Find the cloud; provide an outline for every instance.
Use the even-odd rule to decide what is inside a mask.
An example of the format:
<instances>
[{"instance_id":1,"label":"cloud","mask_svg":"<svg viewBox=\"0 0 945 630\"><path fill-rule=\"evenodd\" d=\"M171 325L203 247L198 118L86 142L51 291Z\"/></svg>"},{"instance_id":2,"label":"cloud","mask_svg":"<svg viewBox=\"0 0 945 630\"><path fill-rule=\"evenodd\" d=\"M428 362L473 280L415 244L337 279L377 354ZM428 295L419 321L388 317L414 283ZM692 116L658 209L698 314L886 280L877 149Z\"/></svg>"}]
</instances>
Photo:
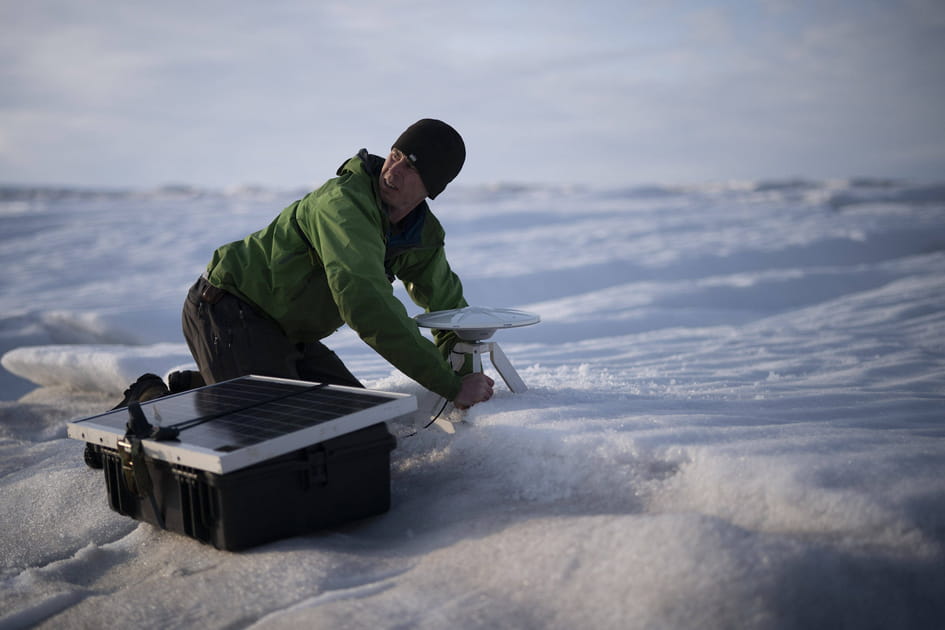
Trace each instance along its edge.
<instances>
[{"instance_id":1,"label":"cloud","mask_svg":"<svg viewBox=\"0 0 945 630\"><path fill-rule=\"evenodd\" d=\"M6 180L138 186L181 180L204 185L252 184L299 185L317 182L362 145L381 152L402 127L421 116L438 116L453 122L466 136L471 155L461 179L467 182L509 180L605 183L779 176L924 175L943 171L945 131L938 111L945 96L945 13L935 1L800 4L774 1L708 8L693 2L550 2L540 6L516 1L455 4L427 1L340 3L270 2L74 3L63 0L40 0L0 7L0 19L13 26L0 45L0 171Z\"/></svg>"}]
</instances>

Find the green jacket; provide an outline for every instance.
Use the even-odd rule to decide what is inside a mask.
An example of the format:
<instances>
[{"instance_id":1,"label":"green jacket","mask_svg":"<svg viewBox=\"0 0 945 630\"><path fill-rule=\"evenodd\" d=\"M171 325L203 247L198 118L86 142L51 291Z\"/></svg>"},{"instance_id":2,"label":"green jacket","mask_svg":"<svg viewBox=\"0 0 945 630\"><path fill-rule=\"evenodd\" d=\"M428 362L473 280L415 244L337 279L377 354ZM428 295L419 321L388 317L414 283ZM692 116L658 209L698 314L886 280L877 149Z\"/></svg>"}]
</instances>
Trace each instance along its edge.
<instances>
[{"instance_id":1,"label":"green jacket","mask_svg":"<svg viewBox=\"0 0 945 630\"><path fill-rule=\"evenodd\" d=\"M391 284L395 276L402 280L412 300L427 312L465 307L461 282L449 265L443 249L445 232L424 201L397 226L391 226L378 194L378 176L383 159L362 151L339 168L338 176L283 210L266 228L216 250L207 269L209 282L244 299L277 322L293 342L309 342L325 338L346 323L379 354L416 382L452 401L460 390L460 379L445 359L456 338L453 333L434 331L435 344L423 336L401 302L394 295Z\"/></svg>"}]
</instances>

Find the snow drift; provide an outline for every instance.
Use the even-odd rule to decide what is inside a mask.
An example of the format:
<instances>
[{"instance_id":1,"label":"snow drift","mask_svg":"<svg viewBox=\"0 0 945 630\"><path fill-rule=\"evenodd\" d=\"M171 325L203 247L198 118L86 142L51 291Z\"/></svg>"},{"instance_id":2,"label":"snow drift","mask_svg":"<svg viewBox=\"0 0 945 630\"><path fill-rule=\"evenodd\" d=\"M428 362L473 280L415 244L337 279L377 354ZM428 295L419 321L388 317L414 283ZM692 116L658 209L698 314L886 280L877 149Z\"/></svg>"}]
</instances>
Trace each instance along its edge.
<instances>
[{"instance_id":1,"label":"snow drift","mask_svg":"<svg viewBox=\"0 0 945 630\"><path fill-rule=\"evenodd\" d=\"M101 475L82 465L81 444L65 438L65 421L108 409L140 372L162 373L190 362L179 332L179 304L217 245L261 227L300 191L198 191L106 192L5 189L0 196L0 258L5 270L0 305L0 347L6 372L0 382L1 627L82 627L113 619L146 627L289 627L930 628L945 624L945 209L945 187L862 180L835 182L752 182L700 187L655 187L608 190L529 187L453 188L433 205L448 230L447 250L473 304L519 308L542 314L542 324L495 334L530 389L521 395L498 386L494 400L450 417L455 433L397 425L390 513L337 530L285 540L242 553L225 553L110 512ZM419 388L375 355L348 330L327 341L369 387L420 394Z\"/></svg>"}]
</instances>

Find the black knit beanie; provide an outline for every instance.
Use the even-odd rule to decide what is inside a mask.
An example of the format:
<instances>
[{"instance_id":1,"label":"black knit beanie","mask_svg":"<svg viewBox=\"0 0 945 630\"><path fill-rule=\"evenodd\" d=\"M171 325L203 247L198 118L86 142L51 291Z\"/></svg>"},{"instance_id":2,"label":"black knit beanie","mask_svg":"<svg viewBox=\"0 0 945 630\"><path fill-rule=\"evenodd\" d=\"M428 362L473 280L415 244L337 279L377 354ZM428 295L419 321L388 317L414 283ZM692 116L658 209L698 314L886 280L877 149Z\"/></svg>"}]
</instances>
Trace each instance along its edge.
<instances>
[{"instance_id":1,"label":"black knit beanie","mask_svg":"<svg viewBox=\"0 0 945 630\"><path fill-rule=\"evenodd\" d=\"M456 177L464 164L465 156L465 145L459 133L449 125L441 121L433 119L422 119L407 128L392 146L405 154L418 171L430 198L433 199L445 189L446 185Z\"/></svg>"}]
</instances>

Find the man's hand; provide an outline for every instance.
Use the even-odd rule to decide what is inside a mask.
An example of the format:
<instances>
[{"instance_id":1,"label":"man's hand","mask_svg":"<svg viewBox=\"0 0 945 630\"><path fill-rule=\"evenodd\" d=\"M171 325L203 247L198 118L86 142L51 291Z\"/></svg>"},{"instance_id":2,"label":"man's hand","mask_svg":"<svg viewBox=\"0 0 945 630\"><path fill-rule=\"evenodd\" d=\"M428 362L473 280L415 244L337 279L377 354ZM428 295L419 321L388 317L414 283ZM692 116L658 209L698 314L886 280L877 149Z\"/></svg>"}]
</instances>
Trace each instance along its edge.
<instances>
[{"instance_id":1,"label":"man's hand","mask_svg":"<svg viewBox=\"0 0 945 630\"><path fill-rule=\"evenodd\" d=\"M455 407L459 409L465 409L472 406L477 403L487 401L492 397L494 381L483 373L472 373L463 377L460 391L453 402Z\"/></svg>"}]
</instances>

